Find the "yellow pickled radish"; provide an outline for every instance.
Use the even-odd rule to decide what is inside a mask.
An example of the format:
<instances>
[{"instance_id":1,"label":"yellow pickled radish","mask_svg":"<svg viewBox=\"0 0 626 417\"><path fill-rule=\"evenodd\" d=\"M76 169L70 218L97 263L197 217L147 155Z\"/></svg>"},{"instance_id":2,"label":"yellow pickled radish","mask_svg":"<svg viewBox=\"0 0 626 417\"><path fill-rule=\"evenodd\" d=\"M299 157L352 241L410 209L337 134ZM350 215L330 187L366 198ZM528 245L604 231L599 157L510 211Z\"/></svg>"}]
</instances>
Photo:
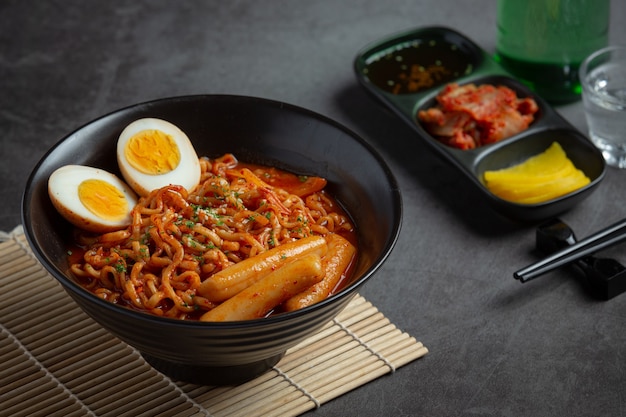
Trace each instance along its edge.
<instances>
[{"instance_id":1,"label":"yellow pickled radish","mask_svg":"<svg viewBox=\"0 0 626 417\"><path fill-rule=\"evenodd\" d=\"M590 180L582 171L575 167L562 148L557 142L553 142L546 151L530 158L520 164L504 169L484 172L484 178L487 188L494 194L503 199L523 204L535 204L551 200L574 191L588 184Z\"/></svg>"}]
</instances>

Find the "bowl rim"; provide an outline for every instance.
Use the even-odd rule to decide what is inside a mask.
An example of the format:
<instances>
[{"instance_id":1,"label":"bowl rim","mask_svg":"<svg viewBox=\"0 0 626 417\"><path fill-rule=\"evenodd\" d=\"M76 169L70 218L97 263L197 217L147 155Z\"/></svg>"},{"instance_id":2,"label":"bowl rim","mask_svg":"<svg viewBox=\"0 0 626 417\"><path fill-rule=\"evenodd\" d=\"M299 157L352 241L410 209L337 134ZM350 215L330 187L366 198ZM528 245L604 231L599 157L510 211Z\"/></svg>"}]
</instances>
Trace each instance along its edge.
<instances>
[{"instance_id":1,"label":"bowl rim","mask_svg":"<svg viewBox=\"0 0 626 417\"><path fill-rule=\"evenodd\" d=\"M138 319L152 321L169 327L210 328L214 326L221 329L236 328L254 328L264 325L271 326L278 323L295 319L321 309L339 299L353 296L356 292L386 261L398 241L403 221L403 202L398 183L392 171L379 152L370 143L350 129L330 117L303 107L277 100L254 96L230 94L193 94L158 98L124 106L106 113L80 125L62 137L46 151L33 167L26 181L21 202L21 216L25 237L34 255L48 273L52 275L65 289L81 297L85 298L112 312ZM197 320L184 320L159 316L117 305L96 296L71 279L49 259L37 243L36 235L28 214L31 207L32 187L39 170L49 157L65 142L87 127L111 117L143 107L179 101L206 100L238 100L258 103L283 109L309 117L335 128L359 143L379 165L389 183L395 217L398 221L392 223L389 238L381 253L364 273L340 291L315 304L294 311L281 313L270 317L249 320L222 322L205 322Z\"/></svg>"}]
</instances>

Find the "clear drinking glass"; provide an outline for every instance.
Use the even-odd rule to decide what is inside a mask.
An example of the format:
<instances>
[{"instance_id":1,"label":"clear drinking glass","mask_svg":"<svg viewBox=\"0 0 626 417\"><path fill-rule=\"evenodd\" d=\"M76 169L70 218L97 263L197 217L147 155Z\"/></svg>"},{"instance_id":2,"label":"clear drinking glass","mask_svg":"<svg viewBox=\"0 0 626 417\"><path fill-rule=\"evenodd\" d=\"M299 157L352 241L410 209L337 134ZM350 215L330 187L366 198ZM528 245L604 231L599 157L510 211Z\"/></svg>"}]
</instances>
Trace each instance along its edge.
<instances>
[{"instance_id":1,"label":"clear drinking glass","mask_svg":"<svg viewBox=\"0 0 626 417\"><path fill-rule=\"evenodd\" d=\"M591 140L602 152L608 165L621 168L626 168L626 46L610 46L593 53L583 62L580 68L580 78L582 86L584 107Z\"/></svg>"}]
</instances>

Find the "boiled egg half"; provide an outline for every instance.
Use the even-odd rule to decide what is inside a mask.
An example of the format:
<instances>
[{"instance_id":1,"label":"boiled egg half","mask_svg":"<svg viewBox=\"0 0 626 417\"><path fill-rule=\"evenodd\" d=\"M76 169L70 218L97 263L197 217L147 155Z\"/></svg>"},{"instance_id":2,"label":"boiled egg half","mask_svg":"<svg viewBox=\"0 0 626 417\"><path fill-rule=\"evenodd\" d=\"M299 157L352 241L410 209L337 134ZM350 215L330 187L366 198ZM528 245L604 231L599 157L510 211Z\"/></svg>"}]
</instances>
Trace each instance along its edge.
<instances>
[{"instance_id":1,"label":"boiled egg half","mask_svg":"<svg viewBox=\"0 0 626 417\"><path fill-rule=\"evenodd\" d=\"M191 191L197 186L200 180L201 170L197 154L191 142L185 133L172 123L156 118L142 118L131 123L120 134L117 145L117 159L120 170L125 180L139 196L146 196L153 190L170 185L180 185Z\"/></svg>"},{"instance_id":2,"label":"boiled egg half","mask_svg":"<svg viewBox=\"0 0 626 417\"><path fill-rule=\"evenodd\" d=\"M130 187L115 175L103 170L86 166L76 165L66 165L53 172L48 181L48 192L54 206L63 217L79 228L90 232L103 233L122 229L132 223L131 211L137 203L137 197Z\"/></svg>"}]
</instances>

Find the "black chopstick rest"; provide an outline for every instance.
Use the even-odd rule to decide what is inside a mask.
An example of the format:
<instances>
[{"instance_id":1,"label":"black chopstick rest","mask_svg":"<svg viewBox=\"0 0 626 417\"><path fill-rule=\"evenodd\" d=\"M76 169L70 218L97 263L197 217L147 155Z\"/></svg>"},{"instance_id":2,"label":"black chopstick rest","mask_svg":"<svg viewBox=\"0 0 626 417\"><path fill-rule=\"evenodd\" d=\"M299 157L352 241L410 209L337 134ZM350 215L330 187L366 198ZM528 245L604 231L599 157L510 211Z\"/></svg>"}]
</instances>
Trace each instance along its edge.
<instances>
[{"instance_id":1,"label":"black chopstick rest","mask_svg":"<svg viewBox=\"0 0 626 417\"><path fill-rule=\"evenodd\" d=\"M601 251L606 248L616 245L626 240L626 219L623 219L618 222L595 233L552 254L547 256L546 258L515 272L514 277L522 282L526 282L557 268L574 262L577 260Z\"/></svg>"},{"instance_id":2,"label":"black chopstick rest","mask_svg":"<svg viewBox=\"0 0 626 417\"><path fill-rule=\"evenodd\" d=\"M571 264L581 269L585 276L585 281L587 289L596 297L605 300L610 299L626 291L626 268L622 264L615 260L610 258L598 258L592 255L588 255L577 260ZM567 247L575 244L577 240L574 233L570 227L559 219L554 219L544 223L537 228L536 235L536 249L541 252L547 255L554 253Z\"/></svg>"}]
</instances>

